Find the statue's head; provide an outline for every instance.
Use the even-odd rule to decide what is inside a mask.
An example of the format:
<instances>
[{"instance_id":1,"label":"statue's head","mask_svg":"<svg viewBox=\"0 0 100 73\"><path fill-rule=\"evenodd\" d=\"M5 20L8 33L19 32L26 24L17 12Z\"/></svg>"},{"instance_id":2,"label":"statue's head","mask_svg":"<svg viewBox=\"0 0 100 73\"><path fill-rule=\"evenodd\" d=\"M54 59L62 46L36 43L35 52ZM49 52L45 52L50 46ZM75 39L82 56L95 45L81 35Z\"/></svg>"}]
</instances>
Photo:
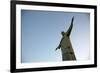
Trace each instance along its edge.
<instances>
[{"instance_id":1,"label":"statue's head","mask_svg":"<svg viewBox=\"0 0 100 73\"><path fill-rule=\"evenodd\" d=\"M63 37L65 33L65 32L63 30L61 33Z\"/></svg>"}]
</instances>

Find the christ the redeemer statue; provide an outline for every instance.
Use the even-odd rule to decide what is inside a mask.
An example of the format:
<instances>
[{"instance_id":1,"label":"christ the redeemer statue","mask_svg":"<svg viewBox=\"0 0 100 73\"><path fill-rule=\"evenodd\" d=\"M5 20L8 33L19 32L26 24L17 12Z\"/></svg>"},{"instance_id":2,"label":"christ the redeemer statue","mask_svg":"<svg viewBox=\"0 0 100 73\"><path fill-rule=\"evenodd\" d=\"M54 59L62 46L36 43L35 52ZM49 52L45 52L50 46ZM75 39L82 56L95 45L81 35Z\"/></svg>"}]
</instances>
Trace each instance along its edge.
<instances>
[{"instance_id":1,"label":"christ the redeemer statue","mask_svg":"<svg viewBox=\"0 0 100 73\"><path fill-rule=\"evenodd\" d=\"M67 31L67 32L62 31L61 34L62 34L62 38L60 42L60 43L56 49L56 50L61 48L62 56L62 60L65 61L72 60L76 60L75 54L70 40L70 36L73 26L74 17L72 17L71 25L70 26L68 30Z\"/></svg>"}]
</instances>

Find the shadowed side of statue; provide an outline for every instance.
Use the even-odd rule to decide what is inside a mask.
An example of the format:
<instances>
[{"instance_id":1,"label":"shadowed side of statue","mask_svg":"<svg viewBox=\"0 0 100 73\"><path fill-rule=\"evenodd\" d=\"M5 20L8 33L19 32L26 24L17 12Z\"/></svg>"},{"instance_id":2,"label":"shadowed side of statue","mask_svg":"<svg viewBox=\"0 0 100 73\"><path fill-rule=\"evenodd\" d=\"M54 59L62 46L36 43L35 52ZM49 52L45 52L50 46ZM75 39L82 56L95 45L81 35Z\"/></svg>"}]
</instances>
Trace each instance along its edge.
<instances>
[{"instance_id":1,"label":"shadowed side of statue","mask_svg":"<svg viewBox=\"0 0 100 73\"><path fill-rule=\"evenodd\" d=\"M60 42L60 43L56 49L56 50L61 48L62 56L62 60L65 61L72 60L76 60L75 54L70 40L70 36L73 26L74 17L73 15L71 22L71 24L68 30L67 31L67 32L62 31L61 34L62 34L62 38Z\"/></svg>"}]
</instances>

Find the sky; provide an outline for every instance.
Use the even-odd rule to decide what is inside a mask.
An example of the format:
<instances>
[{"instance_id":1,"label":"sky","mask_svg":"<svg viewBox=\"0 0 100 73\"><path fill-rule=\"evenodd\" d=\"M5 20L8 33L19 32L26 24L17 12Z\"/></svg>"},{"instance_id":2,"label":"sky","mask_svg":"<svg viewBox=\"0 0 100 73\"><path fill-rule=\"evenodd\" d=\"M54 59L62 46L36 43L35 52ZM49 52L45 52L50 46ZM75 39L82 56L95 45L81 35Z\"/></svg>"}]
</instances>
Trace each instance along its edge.
<instances>
[{"instance_id":1,"label":"sky","mask_svg":"<svg viewBox=\"0 0 100 73\"><path fill-rule=\"evenodd\" d=\"M46 62L61 62L62 60L61 50L59 50L55 51L55 50L59 44L62 37L61 35L61 31L65 31L66 32L70 25L72 17L74 16L73 28L70 36L72 45L76 56L77 60L88 60L90 55L90 22L90 15L89 13L69 12L64 12L48 11L30 10L21 10L21 43L21 62L23 63Z\"/></svg>"}]
</instances>

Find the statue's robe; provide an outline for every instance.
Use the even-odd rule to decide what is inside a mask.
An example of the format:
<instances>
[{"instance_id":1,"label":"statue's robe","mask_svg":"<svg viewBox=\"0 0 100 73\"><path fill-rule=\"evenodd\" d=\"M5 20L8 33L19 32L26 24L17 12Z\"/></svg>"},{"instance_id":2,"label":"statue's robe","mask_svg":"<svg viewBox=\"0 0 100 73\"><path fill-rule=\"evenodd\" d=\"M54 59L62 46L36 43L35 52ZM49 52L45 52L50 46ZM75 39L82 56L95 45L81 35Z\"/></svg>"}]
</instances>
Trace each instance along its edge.
<instances>
[{"instance_id":1,"label":"statue's robe","mask_svg":"<svg viewBox=\"0 0 100 73\"><path fill-rule=\"evenodd\" d=\"M72 47L71 40L70 42L70 37L66 35L68 34L65 33L61 40L60 45L62 53L62 59L63 61L70 60L76 60L76 59L73 48Z\"/></svg>"}]
</instances>

